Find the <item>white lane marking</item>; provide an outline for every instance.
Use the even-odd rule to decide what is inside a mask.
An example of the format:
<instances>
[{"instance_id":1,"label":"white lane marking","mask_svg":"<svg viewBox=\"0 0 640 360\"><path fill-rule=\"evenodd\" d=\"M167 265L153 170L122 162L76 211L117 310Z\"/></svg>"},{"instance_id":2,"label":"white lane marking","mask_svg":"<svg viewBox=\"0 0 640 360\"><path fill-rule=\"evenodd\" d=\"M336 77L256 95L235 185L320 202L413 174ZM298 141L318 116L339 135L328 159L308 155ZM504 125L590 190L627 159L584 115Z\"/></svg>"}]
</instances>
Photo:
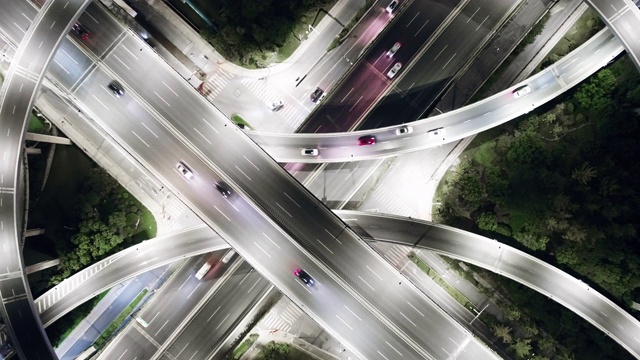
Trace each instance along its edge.
<instances>
[{"instance_id":1,"label":"white lane marking","mask_svg":"<svg viewBox=\"0 0 640 360\"><path fill-rule=\"evenodd\" d=\"M344 97L341 101L341 103L344 102L344 101L354 89L353 87Z\"/></svg>"},{"instance_id":2,"label":"white lane marking","mask_svg":"<svg viewBox=\"0 0 640 360\"><path fill-rule=\"evenodd\" d=\"M393 349L395 351L401 356L403 356L402 353L399 352L396 348L392 346L389 342L385 341L387 345Z\"/></svg>"},{"instance_id":3,"label":"white lane marking","mask_svg":"<svg viewBox=\"0 0 640 360\"><path fill-rule=\"evenodd\" d=\"M202 283L200 281L198 284L187 297L187 299L190 298L190 297Z\"/></svg>"},{"instance_id":4,"label":"white lane marking","mask_svg":"<svg viewBox=\"0 0 640 360\"><path fill-rule=\"evenodd\" d=\"M212 128L215 132L219 134L219 131L214 128L216 127L213 127L213 125L209 123L206 119L202 118L203 121Z\"/></svg>"},{"instance_id":5,"label":"white lane marking","mask_svg":"<svg viewBox=\"0 0 640 360\"><path fill-rule=\"evenodd\" d=\"M166 320L166 321L155 334L155 335L159 335L158 334L162 329L168 322L168 320Z\"/></svg>"},{"instance_id":6,"label":"white lane marking","mask_svg":"<svg viewBox=\"0 0 640 360\"><path fill-rule=\"evenodd\" d=\"M415 19L420 13L421 12L417 12L413 18L407 23L406 27L408 28L409 26Z\"/></svg>"},{"instance_id":7,"label":"white lane marking","mask_svg":"<svg viewBox=\"0 0 640 360\"><path fill-rule=\"evenodd\" d=\"M211 319L218 311L221 307L219 306L210 316L207 320L208 323Z\"/></svg>"},{"instance_id":8,"label":"white lane marking","mask_svg":"<svg viewBox=\"0 0 640 360\"><path fill-rule=\"evenodd\" d=\"M271 254L270 256L258 243L254 242L254 244L268 256L271 258Z\"/></svg>"},{"instance_id":9,"label":"white lane marking","mask_svg":"<svg viewBox=\"0 0 640 360\"><path fill-rule=\"evenodd\" d=\"M287 197L295 204L299 207L301 208L301 206L295 201L285 192L284 193L286 197Z\"/></svg>"},{"instance_id":10,"label":"white lane marking","mask_svg":"<svg viewBox=\"0 0 640 360\"><path fill-rule=\"evenodd\" d=\"M197 130L198 129L194 127L193 129L206 141L211 145L212 144L201 132Z\"/></svg>"},{"instance_id":11,"label":"white lane marking","mask_svg":"<svg viewBox=\"0 0 640 360\"><path fill-rule=\"evenodd\" d=\"M420 28L415 34L414 37L416 37L427 24L428 24L429 20L427 20Z\"/></svg>"},{"instance_id":12,"label":"white lane marking","mask_svg":"<svg viewBox=\"0 0 640 360\"><path fill-rule=\"evenodd\" d=\"M413 305L408 301L406 302L416 311L422 316L424 317L425 315L421 312Z\"/></svg>"},{"instance_id":13,"label":"white lane marking","mask_svg":"<svg viewBox=\"0 0 640 360\"><path fill-rule=\"evenodd\" d=\"M68 53L63 49L60 49L60 51L66 55L76 64L78 64L78 62Z\"/></svg>"},{"instance_id":14,"label":"white lane marking","mask_svg":"<svg viewBox=\"0 0 640 360\"><path fill-rule=\"evenodd\" d=\"M466 23L470 23L468 22L471 21L471 20L476 14L480 9L480 7L478 7L478 8L469 18Z\"/></svg>"},{"instance_id":15,"label":"white lane marking","mask_svg":"<svg viewBox=\"0 0 640 360\"><path fill-rule=\"evenodd\" d=\"M218 207L214 205L214 208L221 214L229 221L232 221L218 208L216 208Z\"/></svg>"},{"instance_id":16,"label":"white lane marking","mask_svg":"<svg viewBox=\"0 0 640 360\"><path fill-rule=\"evenodd\" d=\"M383 278L381 277L373 270L367 265L366 267L375 275L382 281L383 281Z\"/></svg>"},{"instance_id":17,"label":"white lane marking","mask_svg":"<svg viewBox=\"0 0 640 360\"><path fill-rule=\"evenodd\" d=\"M358 277L361 281L367 285L374 291L376 290L369 284L369 283L365 281L362 277L358 276Z\"/></svg>"},{"instance_id":18,"label":"white lane marking","mask_svg":"<svg viewBox=\"0 0 640 360\"><path fill-rule=\"evenodd\" d=\"M163 81L162 82L167 88L168 89L172 92L173 92L176 97L179 97L179 95L172 89Z\"/></svg>"},{"instance_id":19,"label":"white lane marking","mask_svg":"<svg viewBox=\"0 0 640 360\"><path fill-rule=\"evenodd\" d=\"M437 59L443 52L448 46L449 45L445 45L442 49L436 56L433 60L433 61L437 60Z\"/></svg>"},{"instance_id":20,"label":"white lane marking","mask_svg":"<svg viewBox=\"0 0 640 360\"><path fill-rule=\"evenodd\" d=\"M318 239L316 239L324 248L332 254L334 254L323 242Z\"/></svg>"},{"instance_id":21,"label":"white lane marking","mask_svg":"<svg viewBox=\"0 0 640 360\"><path fill-rule=\"evenodd\" d=\"M355 316L358 320L362 321L362 319L357 315L349 308L345 305L344 306L345 308Z\"/></svg>"},{"instance_id":22,"label":"white lane marking","mask_svg":"<svg viewBox=\"0 0 640 360\"><path fill-rule=\"evenodd\" d=\"M56 22L57 21L53 21L50 27L51 30L54 26Z\"/></svg>"},{"instance_id":23,"label":"white lane marking","mask_svg":"<svg viewBox=\"0 0 640 360\"><path fill-rule=\"evenodd\" d=\"M475 31L477 31L486 21L488 19L489 15L487 15L487 16L479 25L476 29Z\"/></svg>"},{"instance_id":24,"label":"white lane marking","mask_svg":"<svg viewBox=\"0 0 640 360\"><path fill-rule=\"evenodd\" d=\"M276 205L285 212L288 216L292 217L292 215L288 212L277 202L276 201Z\"/></svg>"},{"instance_id":25,"label":"white lane marking","mask_svg":"<svg viewBox=\"0 0 640 360\"><path fill-rule=\"evenodd\" d=\"M442 68L443 69L450 63L457 54L458 53L454 53L454 54L445 64Z\"/></svg>"},{"instance_id":26,"label":"white lane marking","mask_svg":"<svg viewBox=\"0 0 640 360\"><path fill-rule=\"evenodd\" d=\"M145 128L157 138L159 138L145 123L141 123Z\"/></svg>"},{"instance_id":27,"label":"white lane marking","mask_svg":"<svg viewBox=\"0 0 640 360\"><path fill-rule=\"evenodd\" d=\"M32 22L32 18L31 20L28 16L25 15L27 14L21 13L24 18L25 18L30 22Z\"/></svg>"},{"instance_id":28,"label":"white lane marking","mask_svg":"<svg viewBox=\"0 0 640 360\"><path fill-rule=\"evenodd\" d=\"M188 359L191 360L196 356L196 355L199 351L200 350L196 350L194 354ZM136 358L133 359L136 360Z\"/></svg>"},{"instance_id":29,"label":"white lane marking","mask_svg":"<svg viewBox=\"0 0 640 360\"><path fill-rule=\"evenodd\" d=\"M125 350L117 360L123 359L121 358L125 355L128 350L129 349L125 349Z\"/></svg>"},{"instance_id":30,"label":"white lane marking","mask_svg":"<svg viewBox=\"0 0 640 360\"><path fill-rule=\"evenodd\" d=\"M171 106L168 102L161 97L156 91L153 91L155 95L159 98L164 102L165 102L166 105Z\"/></svg>"},{"instance_id":31,"label":"white lane marking","mask_svg":"<svg viewBox=\"0 0 640 360\"><path fill-rule=\"evenodd\" d=\"M416 327L418 326L405 315L401 312L400 313L401 315L415 327Z\"/></svg>"},{"instance_id":32,"label":"white lane marking","mask_svg":"<svg viewBox=\"0 0 640 360\"><path fill-rule=\"evenodd\" d=\"M251 181L253 180L245 173L236 165L235 167L246 177Z\"/></svg>"},{"instance_id":33,"label":"white lane marking","mask_svg":"<svg viewBox=\"0 0 640 360\"><path fill-rule=\"evenodd\" d=\"M138 57L125 46L122 46L122 48L128 52L137 60L139 60Z\"/></svg>"},{"instance_id":34,"label":"white lane marking","mask_svg":"<svg viewBox=\"0 0 640 360\"><path fill-rule=\"evenodd\" d=\"M360 102L363 97L364 96L360 96L360 97L349 110L349 112Z\"/></svg>"},{"instance_id":35,"label":"white lane marking","mask_svg":"<svg viewBox=\"0 0 640 360\"><path fill-rule=\"evenodd\" d=\"M105 107L105 109L109 110L109 108L100 100L94 95L92 95L96 101L97 101Z\"/></svg>"},{"instance_id":36,"label":"white lane marking","mask_svg":"<svg viewBox=\"0 0 640 360\"><path fill-rule=\"evenodd\" d=\"M17 23L14 22L13 24L24 34L26 33L26 31L20 27Z\"/></svg>"},{"instance_id":37,"label":"white lane marking","mask_svg":"<svg viewBox=\"0 0 640 360\"><path fill-rule=\"evenodd\" d=\"M385 356L379 351L376 352L384 358L384 359L388 360L389 359Z\"/></svg>"},{"instance_id":38,"label":"white lane marking","mask_svg":"<svg viewBox=\"0 0 640 360\"><path fill-rule=\"evenodd\" d=\"M70 73L61 63L56 60L58 59L54 59L54 62L68 74L70 74Z\"/></svg>"},{"instance_id":39,"label":"white lane marking","mask_svg":"<svg viewBox=\"0 0 640 360\"><path fill-rule=\"evenodd\" d=\"M229 316L229 314L227 314L227 315L219 324L216 328L216 331L224 322Z\"/></svg>"},{"instance_id":40,"label":"white lane marking","mask_svg":"<svg viewBox=\"0 0 640 360\"><path fill-rule=\"evenodd\" d=\"M244 158L259 171L261 170L252 162L245 156L243 155Z\"/></svg>"},{"instance_id":41,"label":"white lane marking","mask_svg":"<svg viewBox=\"0 0 640 360\"><path fill-rule=\"evenodd\" d=\"M264 236L273 243L276 247L280 248L280 246L276 243L268 236L264 233L263 234Z\"/></svg>"},{"instance_id":42,"label":"white lane marking","mask_svg":"<svg viewBox=\"0 0 640 360\"><path fill-rule=\"evenodd\" d=\"M337 315L335 316L341 321L348 327L352 330L353 330L353 328L341 318Z\"/></svg>"},{"instance_id":43,"label":"white lane marking","mask_svg":"<svg viewBox=\"0 0 640 360\"><path fill-rule=\"evenodd\" d=\"M186 345L185 343L185 345L176 356L176 358L179 358L180 354L184 351L189 344L188 342Z\"/></svg>"},{"instance_id":44,"label":"white lane marking","mask_svg":"<svg viewBox=\"0 0 640 360\"><path fill-rule=\"evenodd\" d=\"M150 147L149 144L148 144L134 131L131 132L143 143L148 147Z\"/></svg>"},{"instance_id":45,"label":"white lane marking","mask_svg":"<svg viewBox=\"0 0 640 360\"><path fill-rule=\"evenodd\" d=\"M120 59L117 55L114 54L113 57L117 60L129 70L131 70L124 61Z\"/></svg>"},{"instance_id":46,"label":"white lane marking","mask_svg":"<svg viewBox=\"0 0 640 360\"><path fill-rule=\"evenodd\" d=\"M329 232L326 228L324 230L336 241L340 244L341 244L343 243L331 234L333 233Z\"/></svg>"},{"instance_id":47,"label":"white lane marking","mask_svg":"<svg viewBox=\"0 0 640 360\"><path fill-rule=\"evenodd\" d=\"M85 12L85 14L95 21L97 23L99 23L94 17L87 12Z\"/></svg>"},{"instance_id":48,"label":"white lane marking","mask_svg":"<svg viewBox=\"0 0 640 360\"><path fill-rule=\"evenodd\" d=\"M258 281L257 279L253 286L251 286L251 288L246 292L248 293L257 285L260 280L259 278Z\"/></svg>"}]
</instances>

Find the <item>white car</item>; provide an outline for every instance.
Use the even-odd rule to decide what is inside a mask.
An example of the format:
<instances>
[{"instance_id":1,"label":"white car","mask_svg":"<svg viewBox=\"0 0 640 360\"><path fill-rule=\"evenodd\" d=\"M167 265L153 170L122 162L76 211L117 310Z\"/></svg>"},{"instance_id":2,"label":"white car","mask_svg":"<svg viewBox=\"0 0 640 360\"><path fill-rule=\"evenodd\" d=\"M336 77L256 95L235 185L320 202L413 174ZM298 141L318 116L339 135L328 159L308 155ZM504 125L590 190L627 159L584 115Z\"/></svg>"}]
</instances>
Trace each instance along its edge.
<instances>
[{"instance_id":1,"label":"white car","mask_svg":"<svg viewBox=\"0 0 640 360\"><path fill-rule=\"evenodd\" d=\"M301 150L301 154L305 156L318 156L319 152L318 149L314 148L307 148Z\"/></svg>"},{"instance_id":2,"label":"white car","mask_svg":"<svg viewBox=\"0 0 640 360\"><path fill-rule=\"evenodd\" d=\"M442 138L443 141L444 139L445 129L441 127L442 128L439 128L428 131L428 133L427 133L430 138Z\"/></svg>"},{"instance_id":3,"label":"white car","mask_svg":"<svg viewBox=\"0 0 640 360\"><path fill-rule=\"evenodd\" d=\"M387 57L391 57L400 49L401 45L401 43L400 42L396 42L387 52L386 55Z\"/></svg>"},{"instance_id":4,"label":"white car","mask_svg":"<svg viewBox=\"0 0 640 360\"><path fill-rule=\"evenodd\" d=\"M514 90L513 92L514 98L519 98L524 96L532 92L532 90L530 86L526 85L524 86L523 86Z\"/></svg>"},{"instance_id":5,"label":"white car","mask_svg":"<svg viewBox=\"0 0 640 360\"><path fill-rule=\"evenodd\" d=\"M387 13L392 14L396 9L398 5L398 1L396 0L392 0L388 6L386 8L386 12L389 12Z\"/></svg>"},{"instance_id":6,"label":"white car","mask_svg":"<svg viewBox=\"0 0 640 360\"><path fill-rule=\"evenodd\" d=\"M409 134L413 132L413 128L409 126L406 126L396 129L396 135L400 135Z\"/></svg>"},{"instance_id":7,"label":"white car","mask_svg":"<svg viewBox=\"0 0 640 360\"><path fill-rule=\"evenodd\" d=\"M194 177L193 173L184 163L180 162L176 165L177 170L187 179L190 179Z\"/></svg>"},{"instance_id":8,"label":"white car","mask_svg":"<svg viewBox=\"0 0 640 360\"><path fill-rule=\"evenodd\" d=\"M276 111L282 108L284 104L283 101L284 100L277 100L273 102L269 105L270 110L275 111Z\"/></svg>"},{"instance_id":9,"label":"white car","mask_svg":"<svg viewBox=\"0 0 640 360\"><path fill-rule=\"evenodd\" d=\"M394 78L395 76L402 67L402 63L398 62L396 62L394 66L391 68L387 74L387 77L390 79Z\"/></svg>"}]
</instances>

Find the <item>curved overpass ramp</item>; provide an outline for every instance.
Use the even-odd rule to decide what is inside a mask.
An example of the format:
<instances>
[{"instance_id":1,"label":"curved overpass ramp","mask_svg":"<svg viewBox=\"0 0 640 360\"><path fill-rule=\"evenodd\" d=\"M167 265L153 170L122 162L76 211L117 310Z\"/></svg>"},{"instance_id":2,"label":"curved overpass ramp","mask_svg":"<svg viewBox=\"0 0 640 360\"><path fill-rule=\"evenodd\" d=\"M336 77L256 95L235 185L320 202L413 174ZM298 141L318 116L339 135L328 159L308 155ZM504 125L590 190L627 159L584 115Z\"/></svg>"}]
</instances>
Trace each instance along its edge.
<instances>
[{"instance_id":1,"label":"curved overpass ramp","mask_svg":"<svg viewBox=\"0 0 640 360\"><path fill-rule=\"evenodd\" d=\"M621 42L637 68L640 72L640 37L638 34L640 27L640 11L637 6L631 0L583 0L597 11L602 19Z\"/></svg>"},{"instance_id":2,"label":"curved overpass ramp","mask_svg":"<svg viewBox=\"0 0 640 360\"><path fill-rule=\"evenodd\" d=\"M341 210L336 212L363 240L386 242L425 249L479 266L509 278L544 294L587 320L621 345L636 357L640 357L640 323L620 307L578 279L532 256L509 246L476 234L431 222L384 214ZM39 315L46 326L91 297L115 285L140 273L185 257L221 249L229 246L206 226L202 225L179 233L168 234L161 239L150 240L135 249L131 248L112 256L117 259L95 272L90 268L72 276L84 278L84 282L78 286L69 285L75 282L72 278L65 280L57 288L69 288L62 294L58 289L53 289L36 300L36 306L45 310ZM59 302L45 308L46 299L55 299ZM177 245L186 242L190 245L182 247Z\"/></svg>"},{"instance_id":3,"label":"curved overpass ramp","mask_svg":"<svg viewBox=\"0 0 640 360\"><path fill-rule=\"evenodd\" d=\"M56 356L48 340L34 308L27 278L25 273L20 244L24 219L22 215L25 203L22 173L22 153L27 122L37 91L56 48L82 10L89 4L90 0L49 0L43 7L26 33L25 38L19 46L0 93L0 150L3 154L0 164L0 239L4 252L0 259L0 295L1 305L0 310L15 349L22 359L55 359Z\"/></svg>"}]
</instances>

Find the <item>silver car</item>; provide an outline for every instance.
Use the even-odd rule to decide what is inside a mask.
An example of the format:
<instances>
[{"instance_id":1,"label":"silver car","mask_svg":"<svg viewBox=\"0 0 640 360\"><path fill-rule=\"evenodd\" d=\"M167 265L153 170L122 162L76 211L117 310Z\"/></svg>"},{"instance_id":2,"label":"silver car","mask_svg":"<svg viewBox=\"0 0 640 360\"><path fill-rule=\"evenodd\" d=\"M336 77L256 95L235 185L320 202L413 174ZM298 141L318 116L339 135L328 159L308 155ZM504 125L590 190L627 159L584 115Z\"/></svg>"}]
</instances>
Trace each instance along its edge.
<instances>
[{"instance_id":1,"label":"silver car","mask_svg":"<svg viewBox=\"0 0 640 360\"><path fill-rule=\"evenodd\" d=\"M394 66L391 68L387 74L387 77L390 79L394 78L398 72L402 67L402 63L398 62L396 62Z\"/></svg>"}]
</instances>

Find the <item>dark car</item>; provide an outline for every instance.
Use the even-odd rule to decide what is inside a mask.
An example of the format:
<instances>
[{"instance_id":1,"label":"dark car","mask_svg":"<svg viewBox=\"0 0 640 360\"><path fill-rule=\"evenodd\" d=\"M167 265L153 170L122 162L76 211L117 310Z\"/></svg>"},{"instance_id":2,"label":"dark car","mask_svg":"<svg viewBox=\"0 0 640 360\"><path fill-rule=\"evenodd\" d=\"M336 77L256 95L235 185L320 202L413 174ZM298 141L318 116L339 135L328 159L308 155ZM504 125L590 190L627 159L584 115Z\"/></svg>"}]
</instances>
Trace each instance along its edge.
<instances>
[{"instance_id":1,"label":"dark car","mask_svg":"<svg viewBox=\"0 0 640 360\"><path fill-rule=\"evenodd\" d=\"M312 287L315 283L315 281L305 270L298 268L294 271L294 275L295 275L305 283L306 285Z\"/></svg>"},{"instance_id":2,"label":"dark car","mask_svg":"<svg viewBox=\"0 0 640 360\"><path fill-rule=\"evenodd\" d=\"M109 83L108 87L113 93L118 98L124 95L124 90L121 84L115 80L110 83Z\"/></svg>"},{"instance_id":3,"label":"dark car","mask_svg":"<svg viewBox=\"0 0 640 360\"><path fill-rule=\"evenodd\" d=\"M366 135L368 136L363 136L358 139L358 144L359 146L372 145L376 143L376 139L375 136L371 135Z\"/></svg>"},{"instance_id":4,"label":"dark car","mask_svg":"<svg viewBox=\"0 0 640 360\"><path fill-rule=\"evenodd\" d=\"M222 182L217 182L213 184L215 185L214 186L220 193L224 198L228 198L231 194L231 190L229 189L227 185Z\"/></svg>"},{"instance_id":5,"label":"dark car","mask_svg":"<svg viewBox=\"0 0 640 360\"><path fill-rule=\"evenodd\" d=\"M315 103L316 102L317 102L324 93L324 92L325 91L318 87L310 96L311 101Z\"/></svg>"},{"instance_id":6,"label":"dark car","mask_svg":"<svg viewBox=\"0 0 640 360\"><path fill-rule=\"evenodd\" d=\"M83 41L88 41L90 37L90 33L79 23L75 23L72 27L71 30L72 34L73 34L77 37Z\"/></svg>"}]
</instances>

